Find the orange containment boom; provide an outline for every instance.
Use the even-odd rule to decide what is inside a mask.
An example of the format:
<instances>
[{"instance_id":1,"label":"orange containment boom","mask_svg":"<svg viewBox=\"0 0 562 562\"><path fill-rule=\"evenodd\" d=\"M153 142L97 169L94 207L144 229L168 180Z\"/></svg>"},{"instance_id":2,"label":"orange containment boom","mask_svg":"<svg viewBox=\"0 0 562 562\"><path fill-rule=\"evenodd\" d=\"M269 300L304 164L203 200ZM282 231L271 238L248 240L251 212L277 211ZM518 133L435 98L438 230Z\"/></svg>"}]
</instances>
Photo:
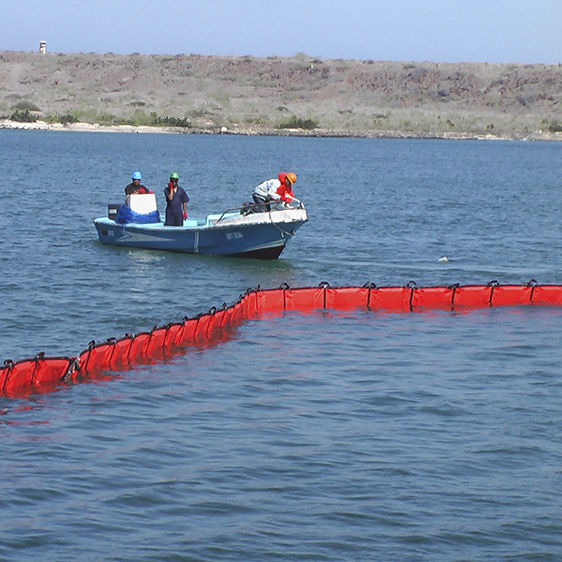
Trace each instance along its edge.
<instances>
[{"instance_id":1,"label":"orange containment boom","mask_svg":"<svg viewBox=\"0 0 562 562\"><path fill-rule=\"evenodd\" d=\"M533 280L524 285L500 285L496 280L484 285L418 287L413 281L401 287L378 287L371 283L358 287L333 287L324 282L317 287L291 288L285 284L276 289L249 289L235 304L218 309L214 307L207 312L192 318L185 317L181 323L174 323L135 335L127 334L121 339L111 338L102 343L91 341L86 349L76 357L47 357L41 352L33 358L14 362L8 359L0 369L0 396L24 397L32 393L48 391L61 384L76 382L83 378L95 378L108 371L125 370L140 364L158 361L177 353L183 348L195 345L214 345L228 338L228 332L246 321L268 314L288 311L309 312L315 310L364 310L390 312L411 312L431 310L461 310L507 306L562 306L562 285L539 285Z\"/></svg>"}]
</instances>

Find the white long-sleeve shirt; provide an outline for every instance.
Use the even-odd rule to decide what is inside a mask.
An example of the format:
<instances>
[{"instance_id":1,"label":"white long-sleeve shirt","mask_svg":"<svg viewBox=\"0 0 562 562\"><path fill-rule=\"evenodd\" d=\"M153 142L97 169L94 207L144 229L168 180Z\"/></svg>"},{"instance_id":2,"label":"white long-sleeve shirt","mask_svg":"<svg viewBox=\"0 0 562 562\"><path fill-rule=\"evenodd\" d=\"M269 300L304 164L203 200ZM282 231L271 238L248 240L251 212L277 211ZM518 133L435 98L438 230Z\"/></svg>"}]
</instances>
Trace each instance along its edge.
<instances>
[{"instance_id":1,"label":"white long-sleeve shirt","mask_svg":"<svg viewBox=\"0 0 562 562\"><path fill-rule=\"evenodd\" d=\"M281 182L277 178L273 178L263 182L254 188L254 194L258 195L268 200L279 201L282 197L277 193L277 189L281 186Z\"/></svg>"}]
</instances>

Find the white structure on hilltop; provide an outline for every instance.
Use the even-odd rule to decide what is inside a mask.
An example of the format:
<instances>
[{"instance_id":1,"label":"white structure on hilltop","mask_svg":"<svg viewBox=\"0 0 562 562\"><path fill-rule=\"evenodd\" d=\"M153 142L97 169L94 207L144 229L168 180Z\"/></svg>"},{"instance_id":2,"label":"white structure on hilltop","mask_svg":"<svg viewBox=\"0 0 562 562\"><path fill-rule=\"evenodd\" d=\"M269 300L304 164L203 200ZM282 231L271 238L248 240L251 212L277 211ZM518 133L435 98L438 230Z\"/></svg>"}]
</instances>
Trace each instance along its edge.
<instances>
[{"instance_id":1,"label":"white structure on hilltop","mask_svg":"<svg viewBox=\"0 0 562 562\"><path fill-rule=\"evenodd\" d=\"M47 42L43 40L41 40L39 46L39 52L45 55L47 47Z\"/></svg>"}]
</instances>

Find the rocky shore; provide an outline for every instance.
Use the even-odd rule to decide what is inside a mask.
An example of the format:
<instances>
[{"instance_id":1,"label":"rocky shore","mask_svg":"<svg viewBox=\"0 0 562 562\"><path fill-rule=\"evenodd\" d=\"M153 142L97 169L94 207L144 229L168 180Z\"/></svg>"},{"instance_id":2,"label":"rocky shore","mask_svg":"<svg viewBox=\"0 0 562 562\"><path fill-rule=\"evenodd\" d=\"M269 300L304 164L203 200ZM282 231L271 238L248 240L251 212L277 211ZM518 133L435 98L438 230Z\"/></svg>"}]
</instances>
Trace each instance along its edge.
<instances>
[{"instance_id":1,"label":"rocky shore","mask_svg":"<svg viewBox=\"0 0 562 562\"><path fill-rule=\"evenodd\" d=\"M267 58L184 55L47 54L0 51L0 127L7 128L77 131L146 132L301 136L518 139L539 140L562 140L562 69L560 65L540 65L323 60L300 54L290 58L272 57Z\"/></svg>"},{"instance_id":2,"label":"rocky shore","mask_svg":"<svg viewBox=\"0 0 562 562\"><path fill-rule=\"evenodd\" d=\"M70 124L48 123L40 120L32 123L24 123L2 119L0 123L0 129L65 131L84 132L130 133L188 134L220 134L254 136L289 136L312 137L367 138L425 138L463 140L517 140L540 141L562 141L562 133L537 131L524 136L517 135L501 136L490 134L477 134L466 132L457 132L429 133L421 131L417 133L388 130L368 131L325 129L306 130L302 129L281 129L264 127L206 128L188 128L122 125L103 125L95 123L74 123Z\"/></svg>"}]
</instances>

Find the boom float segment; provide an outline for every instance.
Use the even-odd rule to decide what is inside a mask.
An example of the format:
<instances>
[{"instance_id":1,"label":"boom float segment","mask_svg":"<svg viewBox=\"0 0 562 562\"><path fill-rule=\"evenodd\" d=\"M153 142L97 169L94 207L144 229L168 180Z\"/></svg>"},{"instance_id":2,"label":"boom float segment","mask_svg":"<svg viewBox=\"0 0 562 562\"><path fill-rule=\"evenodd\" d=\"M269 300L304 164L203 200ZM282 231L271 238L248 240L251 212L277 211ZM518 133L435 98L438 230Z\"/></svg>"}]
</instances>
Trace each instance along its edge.
<instances>
[{"instance_id":1,"label":"boom float segment","mask_svg":"<svg viewBox=\"0 0 562 562\"><path fill-rule=\"evenodd\" d=\"M429 310L460 310L512 306L562 306L562 285L538 285L534 280L524 285L500 285L496 280L484 285L418 287L413 281L402 287L378 287L371 283L358 287L333 287L324 282L317 287L291 288L286 284L276 289L249 289L235 304L218 309L214 307L207 312L192 318L185 317L181 323L174 323L135 335L127 334L121 339L110 338L102 343L90 342L85 350L76 357L46 357L42 352L33 358L14 362L8 359L0 369L0 396L24 397L34 393L51 391L59 384L77 382L84 378L96 378L108 371L125 370L140 364L158 361L177 353L183 348L194 345L215 345L228 337L228 332L248 320L271 314L279 314L286 311L307 313L316 310L364 310L390 312L413 312Z\"/></svg>"}]
</instances>

